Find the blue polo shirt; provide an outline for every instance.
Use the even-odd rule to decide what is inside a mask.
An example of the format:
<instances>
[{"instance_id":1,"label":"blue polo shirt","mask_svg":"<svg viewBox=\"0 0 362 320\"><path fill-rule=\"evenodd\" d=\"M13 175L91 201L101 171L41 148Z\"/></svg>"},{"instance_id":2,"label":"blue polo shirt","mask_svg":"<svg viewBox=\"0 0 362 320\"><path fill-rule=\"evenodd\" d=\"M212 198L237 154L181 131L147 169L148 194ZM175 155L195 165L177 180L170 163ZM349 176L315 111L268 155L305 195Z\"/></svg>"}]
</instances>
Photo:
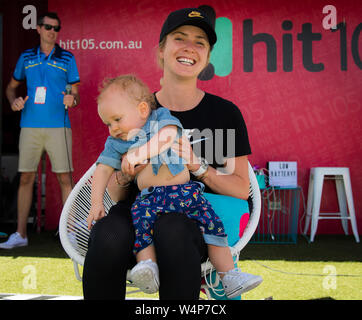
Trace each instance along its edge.
<instances>
[{"instance_id":1,"label":"blue polo shirt","mask_svg":"<svg viewBox=\"0 0 362 320\"><path fill-rule=\"evenodd\" d=\"M73 54L63 49L57 43L52 52L47 56L40 50L40 46L26 50L19 57L13 76L15 80L20 81L26 80L27 88L27 94L29 97L21 113L20 127L45 128L53 128L66 127L70 128L70 120L63 104L63 96L62 92L65 92L66 84L74 84L80 81L75 59ZM44 104L38 104L34 103L36 87L46 87L46 99Z\"/></svg>"}]
</instances>

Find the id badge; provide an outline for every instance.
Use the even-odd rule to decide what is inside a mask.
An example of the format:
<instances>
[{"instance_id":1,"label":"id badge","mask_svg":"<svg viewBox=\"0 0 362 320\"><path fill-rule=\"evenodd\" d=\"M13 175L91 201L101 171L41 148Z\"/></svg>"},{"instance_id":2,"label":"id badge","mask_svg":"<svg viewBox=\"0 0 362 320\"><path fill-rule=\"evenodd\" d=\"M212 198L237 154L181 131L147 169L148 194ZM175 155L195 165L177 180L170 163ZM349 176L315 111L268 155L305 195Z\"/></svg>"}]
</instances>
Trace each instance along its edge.
<instances>
[{"instance_id":1,"label":"id badge","mask_svg":"<svg viewBox=\"0 0 362 320\"><path fill-rule=\"evenodd\" d=\"M34 102L36 104L45 104L46 96L46 87L37 87L36 90Z\"/></svg>"}]
</instances>

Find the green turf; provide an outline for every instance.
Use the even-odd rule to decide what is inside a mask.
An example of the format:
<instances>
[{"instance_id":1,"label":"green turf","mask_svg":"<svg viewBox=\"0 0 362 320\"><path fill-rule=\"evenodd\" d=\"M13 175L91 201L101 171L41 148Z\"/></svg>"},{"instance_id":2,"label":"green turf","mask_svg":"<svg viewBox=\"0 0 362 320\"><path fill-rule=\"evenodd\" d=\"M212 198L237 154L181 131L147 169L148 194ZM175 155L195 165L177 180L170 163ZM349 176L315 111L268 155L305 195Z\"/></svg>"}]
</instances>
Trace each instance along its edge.
<instances>
[{"instance_id":1,"label":"green turf","mask_svg":"<svg viewBox=\"0 0 362 320\"><path fill-rule=\"evenodd\" d=\"M302 300L315 299L362 300L362 255L361 244L356 244L353 237L341 235L335 236L325 236L321 235L316 237L315 242L311 245L301 236L296 244L249 244L241 253L239 264L243 271L260 275L265 279L259 287L243 295L243 299L250 300L257 300L271 297L276 300ZM30 234L30 243L29 247L0 251L0 293L17 293L55 295L69 295L82 296L82 284L75 278L72 263L63 250L59 241L49 232L43 232L39 234L34 233ZM135 296L158 298L157 295L149 295L139 294ZM360 275L353 278L352 275Z\"/></svg>"},{"instance_id":2,"label":"green turf","mask_svg":"<svg viewBox=\"0 0 362 320\"><path fill-rule=\"evenodd\" d=\"M304 237L299 237L297 244L282 244L278 245L266 244L250 244L241 252L239 264L243 271L261 275L264 280L260 286L244 295L244 299L257 299L271 297L276 300L336 299L341 300L362 300L362 250L360 243L356 243L353 236L318 235L313 243L309 243Z\"/></svg>"}]
</instances>

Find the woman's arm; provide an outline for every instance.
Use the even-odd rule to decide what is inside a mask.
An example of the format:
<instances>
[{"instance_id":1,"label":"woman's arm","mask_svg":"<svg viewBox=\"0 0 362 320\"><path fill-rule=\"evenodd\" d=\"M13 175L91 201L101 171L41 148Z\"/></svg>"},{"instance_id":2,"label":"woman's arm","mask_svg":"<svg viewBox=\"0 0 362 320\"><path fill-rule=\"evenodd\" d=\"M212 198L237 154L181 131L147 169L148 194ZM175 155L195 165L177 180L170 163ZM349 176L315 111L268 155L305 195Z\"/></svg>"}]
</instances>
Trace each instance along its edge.
<instances>
[{"instance_id":1,"label":"woman's arm","mask_svg":"<svg viewBox=\"0 0 362 320\"><path fill-rule=\"evenodd\" d=\"M138 165L134 170L134 175L132 175L126 174L121 171L118 171L114 172L109 181L107 188L109 194L111 198L114 202L116 202L124 200L128 197L130 189L130 185L136 175L145 168L146 164L144 165Z\"/></svg>"},{"instance_id":2,"label":"woman's arm","mask_svg":"<svg viewBox=\"0 0 362 320\"><path fill-rule=\"evenodd\" d=\"M248 170L248 156L241 156L227 159L223 169L215 169L209 166L208 169L199 179L215 192L220 194L227 195L247 200L249 193L249 183L250 185ZM176 152L188 163L187 166L192 173L200 168L199 160L193 151L189 140L184 136L177 141L178 142L173 144L172 149Z\"/></svg>"},{"instance_id":3,"label":"woman's arm","mask_svg":"<svg viewBox=\"0 0 362 320\"><path fill-rule=\"evenodd\" d=\"M241 157L231 158L227 159L226 164L223 171L217 170L209 166L207 171L201 176L200 180L217 193L231 196L242 199L247 200L249 195L249 187L250 183L248 171L248 156L239 156Z\"/></svg>"},{"instance_id":4,"label":"woman's arm","mask_svg":"<svg viewBox=\"0 0 362 320\"><path fill-rule=\"evenodd\" d=\"M131 180L132 182L132 177L129 176L124 174L120 171L115 171L111 177L108 184L107 189L110 196L113 201L116 202L126 199L129 193L129 188Z\"/></svg>"}]
</instances>

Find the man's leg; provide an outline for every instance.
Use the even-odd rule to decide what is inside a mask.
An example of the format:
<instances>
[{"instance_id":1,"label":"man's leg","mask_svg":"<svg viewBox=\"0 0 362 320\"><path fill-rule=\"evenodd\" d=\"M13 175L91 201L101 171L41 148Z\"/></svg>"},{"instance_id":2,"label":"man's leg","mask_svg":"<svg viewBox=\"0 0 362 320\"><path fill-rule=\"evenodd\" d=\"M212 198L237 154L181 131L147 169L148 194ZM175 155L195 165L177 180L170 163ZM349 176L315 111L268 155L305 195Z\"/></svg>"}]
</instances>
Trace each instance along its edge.
<instances>
[{"instance_id":1,"label":"man's leg","mask_svg":"<svg viewBox=\"0 0 362 320\"><path fill-rule=\"evenodd\" d=\"M17 232L24 238L27 234L27 222L33 198L33 187L39 162L43 151L43 137L41 128L21 128L19 140L19 164L20 180L18 189L17 208L18 215Z\"/></svg>"},{"instance_id":2,"label":"man's leg","mask_svg":"<svg viewBox=\"0 0 362 320\"><path fill-rule=\"evenodd\" d=\"M33 193L33 186L35 178L35 172L21 172L18 190L17 207L18 220L17 221L17 232L11 234L7 240L7 241L0 243L0 249L11 249L28 245L27 232L27 222L29 214L32 201Z\"/></svg>"},{"instance_id":3,"label":"man's leg","mask_svg":"<svg viewBox=\"0 0 362 320\"><path fill-rule=\"evenodd\" d=\"M61 192L62 202L64 206L64 204L69 195L72 190L73 185L71 173L67 172L65 173L57 173L56 175L60 186Z\"/></svg>"},{"instance_id":4,"label":"man's leg","mask_svg":"<svg viewBox=\"0 0 362 320\"><path fill-rule=\"evenodd\" d=\"M29 214L33 196L33 187L35 179L35 172L22 172L20 178L19 186L18 191L17 208L18 214L17 231L23 238L27 237L27 222Z\"/></svg>"}]
</instances>

